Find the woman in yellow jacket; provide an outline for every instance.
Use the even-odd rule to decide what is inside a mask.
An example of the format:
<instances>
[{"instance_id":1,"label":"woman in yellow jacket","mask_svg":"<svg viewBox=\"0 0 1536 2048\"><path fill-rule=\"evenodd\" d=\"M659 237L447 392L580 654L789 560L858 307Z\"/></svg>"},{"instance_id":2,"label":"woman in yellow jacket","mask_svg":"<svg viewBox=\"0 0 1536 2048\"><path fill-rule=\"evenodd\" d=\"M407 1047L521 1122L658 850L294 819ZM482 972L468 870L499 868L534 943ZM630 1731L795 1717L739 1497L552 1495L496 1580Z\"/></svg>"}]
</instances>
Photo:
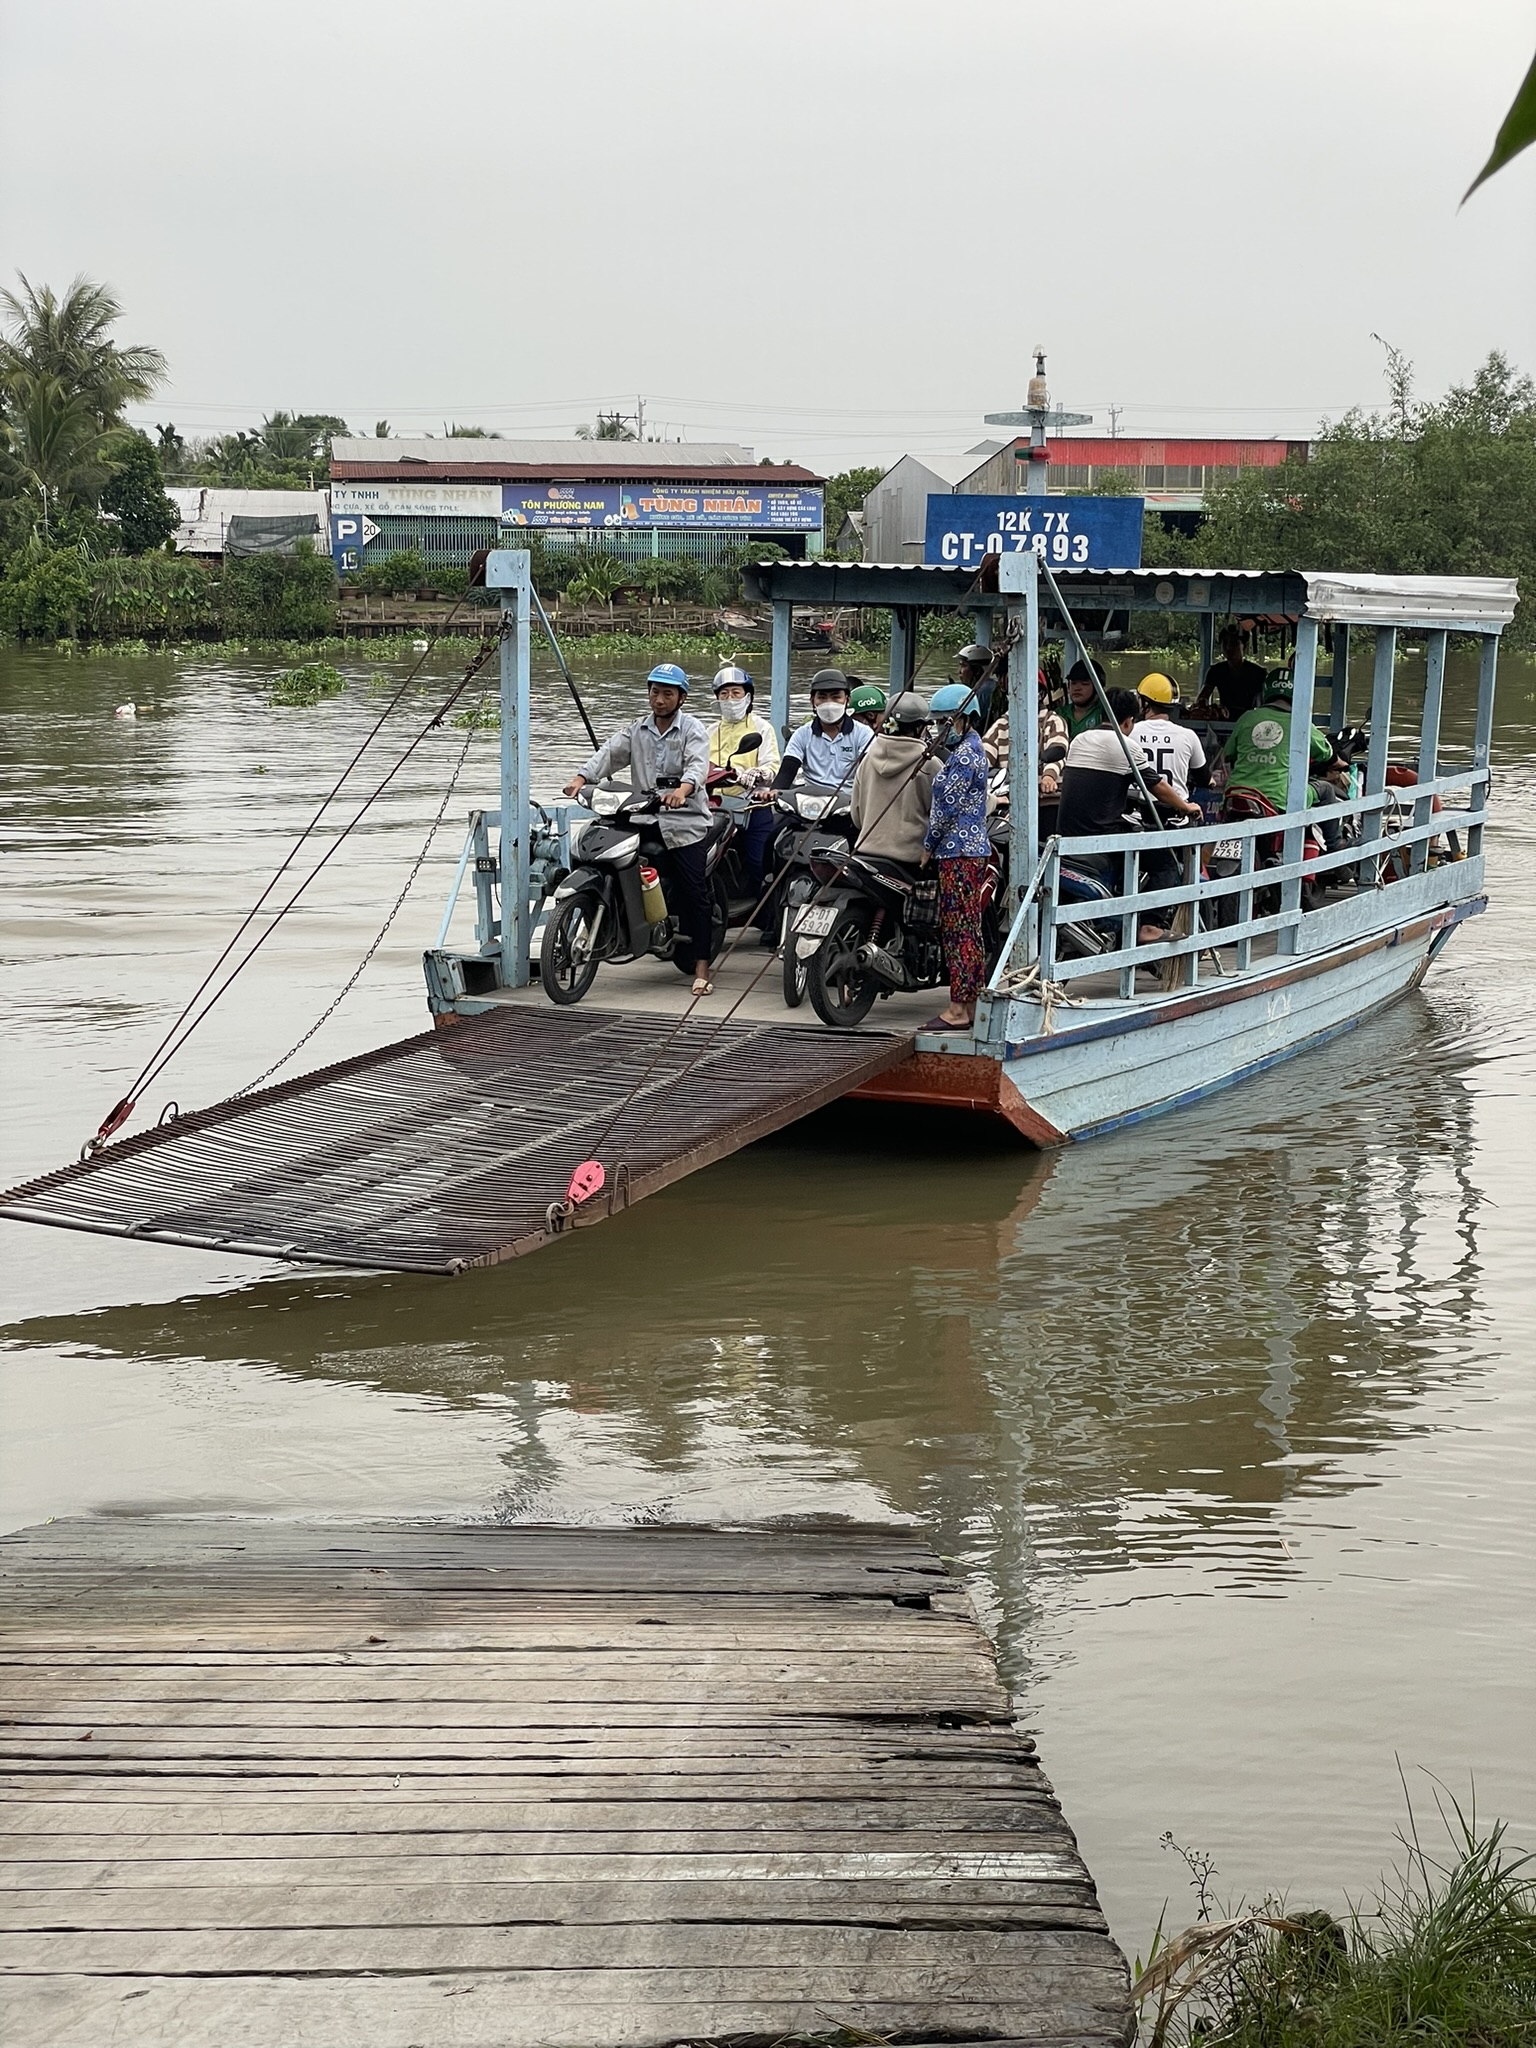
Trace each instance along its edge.
<instances>
[{"instance_id":1,"label":"woman in yellow jacket","mask_svg":"<svg viewBox=\"0 0 1536 2048\"><path fill-rule=\"evenodd\" d=\"M735 788L749 788L760 780L770 780L780 764L778 741L770 722L753 713L753 683L749 673L737 665L725 665L715 675L712 686L721 720L710 732L710 765L716 768L736 767L739 772ZM766 858L773 832L772 805L754 806L745 824L742 839L742 858L745 877L754 898L761 893ZM741 744L755 734L759 742L756 751L740 755Z\"/></svg>"}]
</instances>

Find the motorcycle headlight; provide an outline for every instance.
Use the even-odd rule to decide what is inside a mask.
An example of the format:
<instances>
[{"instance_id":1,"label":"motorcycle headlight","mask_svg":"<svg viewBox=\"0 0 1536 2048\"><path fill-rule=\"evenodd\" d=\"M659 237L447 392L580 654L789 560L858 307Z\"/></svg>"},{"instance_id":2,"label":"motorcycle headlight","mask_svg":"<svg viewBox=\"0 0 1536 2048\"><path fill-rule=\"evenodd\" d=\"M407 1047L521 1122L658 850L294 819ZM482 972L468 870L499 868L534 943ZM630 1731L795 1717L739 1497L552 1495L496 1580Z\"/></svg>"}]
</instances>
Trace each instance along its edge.
<instances>
[{"instance_id":1,"label":"motorcycle headlight","mask_svg":"<svg viewBox=\"0 0 1536 2048\"><path fill-rule=\"evenodd\" d=\"M823 817L831 802L830 796L804 793L797 797L797 808L799 817L806 822L817 822Z\"/></svg>"}]
</instances>

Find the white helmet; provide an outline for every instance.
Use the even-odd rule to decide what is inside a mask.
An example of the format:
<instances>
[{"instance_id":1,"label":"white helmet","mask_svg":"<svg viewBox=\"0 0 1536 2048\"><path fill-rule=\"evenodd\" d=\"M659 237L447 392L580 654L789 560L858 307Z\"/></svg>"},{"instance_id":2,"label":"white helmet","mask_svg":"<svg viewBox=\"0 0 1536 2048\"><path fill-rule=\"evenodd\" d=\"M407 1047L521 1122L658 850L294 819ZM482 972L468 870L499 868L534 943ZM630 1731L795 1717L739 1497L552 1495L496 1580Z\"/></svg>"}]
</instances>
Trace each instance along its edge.
<instances>
[{"instance_id":1,"label":"white helmet","mask_svg":"<svg viewBox=\"0 0 1536 2048\"><path fill-rule=\"evenodd\" d=\"M717 697L722 690L729 687L738 687L745 691L750 698L754 694L754 688L751 676L744 668L733 664L728 664L720 668L714 676L711 687Z\"/></svg>"}]
</instances>

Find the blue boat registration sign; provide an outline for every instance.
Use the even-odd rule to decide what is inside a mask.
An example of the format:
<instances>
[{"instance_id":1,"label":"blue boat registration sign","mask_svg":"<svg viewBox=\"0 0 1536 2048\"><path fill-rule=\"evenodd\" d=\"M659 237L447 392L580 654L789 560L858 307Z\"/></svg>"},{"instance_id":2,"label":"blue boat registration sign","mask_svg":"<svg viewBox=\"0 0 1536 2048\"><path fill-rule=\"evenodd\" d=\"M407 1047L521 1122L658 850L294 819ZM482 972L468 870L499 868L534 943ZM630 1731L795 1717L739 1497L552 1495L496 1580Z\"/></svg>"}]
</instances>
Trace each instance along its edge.
<instances>
[{"instance_id":1,"label":"blue boat registration sign","mask_svg":"<svg viewBox=\"0 0 1536 2048\"><path fill-rule=\"evenodd\" d=\"M986 553L1033 551L1055 568L1134 569L1140 566L1144 500L1139 497L1074 497L1045 494L1002 496L961 496L934 493L928 497L924 559L927 566L977 567Z\"/></svg>"}]
</instances>

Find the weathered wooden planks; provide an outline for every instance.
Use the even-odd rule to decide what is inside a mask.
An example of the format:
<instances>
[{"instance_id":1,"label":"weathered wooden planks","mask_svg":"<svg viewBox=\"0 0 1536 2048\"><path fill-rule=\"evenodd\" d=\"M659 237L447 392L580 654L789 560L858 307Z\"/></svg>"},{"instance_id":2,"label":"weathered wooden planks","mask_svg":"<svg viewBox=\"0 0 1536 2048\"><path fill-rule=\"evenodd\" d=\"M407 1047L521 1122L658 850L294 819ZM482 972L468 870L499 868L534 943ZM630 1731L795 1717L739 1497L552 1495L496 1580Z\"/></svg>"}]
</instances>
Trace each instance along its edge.
<instances>
[{"instance_id":1,"label":"weathered wooden planks","mask_svg":"<svg viewBox=\"0 0 1536 2048\"><path fill-rule=\"evenodd\" d=\"M855 2029L904 2039L1018 2038L1090 2048L1130 2038L1125 1970L1030 1739L1020 1733L960 1586L913 1532L904 1530L606 1531L109 1521L55 1525L1 1542L0 1946L9 2039L37 2048L178 2042L215 2048L536 2048L603 2048Z\"/></svg>"}]
</instances>

